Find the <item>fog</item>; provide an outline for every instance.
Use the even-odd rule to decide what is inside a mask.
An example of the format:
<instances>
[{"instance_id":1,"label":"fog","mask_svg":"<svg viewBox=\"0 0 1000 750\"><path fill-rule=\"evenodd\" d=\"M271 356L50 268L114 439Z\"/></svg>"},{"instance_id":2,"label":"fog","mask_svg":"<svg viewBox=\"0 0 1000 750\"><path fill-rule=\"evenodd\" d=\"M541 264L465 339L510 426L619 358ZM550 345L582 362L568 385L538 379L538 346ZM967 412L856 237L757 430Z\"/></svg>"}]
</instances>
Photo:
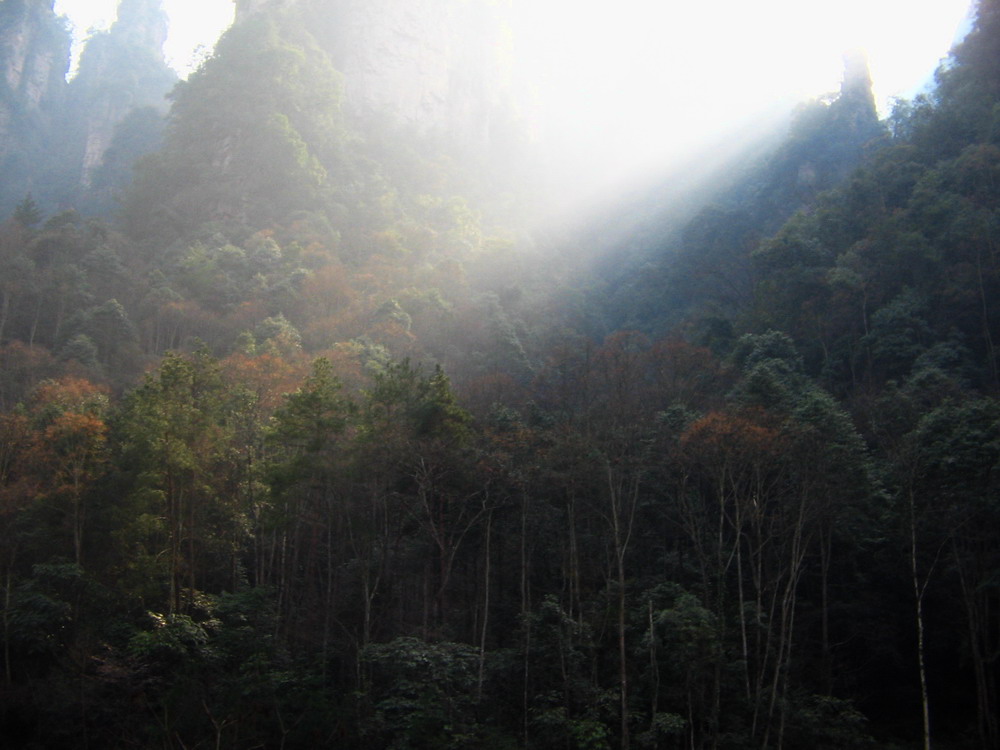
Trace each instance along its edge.
<instances>
[{"instance_id":1,"label":"fog","mask_svg":"<svg viewBox=\"0 0 1000 750\"><path fill-rule=\"evenodd\" d=\"M867 53L878 107L883 115L890 113L892 97L913 95L926 82L961 30L969 8L968 0L945 0L917 7L899 0L850 0L838 3L804 3L791 0L764 0L760 2L662 3L634 0L589 6L558 0L512 1L516 73L521 92L530 103L550 155L572 174L574 184L608 188L689 163L693 155L745 135L751 141L799 102L838 91L844 54L859 49Z\"/></svg>"},{"instance_id":2,"label":"fog","mask_svg":"<svg viewBox=\"0 0 1000 750\"><path fill-rule=\"evenodd\" d=\"M845 52L857 49L867 52L878 108L886 116L894 96L911 96L924 85L965 25L970 0L938 0L916 6L905 0L845 0L836 4L782 0L654 3L647 0L625 0L612 4L583 4L560 0L508 0L499 4L509 23L509 49L514 105L539 146L550 172L559 175L565 200L574 202L656 178L680 166L689 171L709 149L712 157L741 147L739 139L751 142L785 116L796 103L837 91ZM164 0L172 28L164 51L170 63L183 77L198 63L233 17L233 0L206 0L196 5L182 0ZM58 0L56 10L69 16L81 40L90 28L106 28L114 18L116 0Z\"/></svg>"},{"instance_id":3,"label":"fog","mask_svg":"<svg viewBox=\"0 0 1000 750\"><path fill-rule=\"evenodd\" d=\"M164 47L164 53L168 63L184 78L208 55L217 38L232 23L235 7L233 0L204 0L194 3L189 0L163 0L163 7L170 20L170 32ZM85 38L95 31L107 30L114 21L119 0L56 0L55 11L69 19L74 35L73 65L74 69Z\"/></svg>"}]
</instances>

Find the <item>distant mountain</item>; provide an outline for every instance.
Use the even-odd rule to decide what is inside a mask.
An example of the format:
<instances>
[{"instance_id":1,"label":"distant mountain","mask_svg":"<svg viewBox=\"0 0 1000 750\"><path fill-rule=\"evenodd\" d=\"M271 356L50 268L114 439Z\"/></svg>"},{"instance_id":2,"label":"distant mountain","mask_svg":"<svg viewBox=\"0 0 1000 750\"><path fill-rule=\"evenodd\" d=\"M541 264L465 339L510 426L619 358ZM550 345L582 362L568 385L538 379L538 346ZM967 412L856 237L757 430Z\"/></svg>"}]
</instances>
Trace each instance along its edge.
<instances>
[{"instance_id":1,"label":"distant mountain","mask_svg":"<svg viewBox=\"0 0 1000 750\"><path fill-rule=\"evenodd\" d=\"M45 210L73 208L107 213L113 205L114 193L130 180L131 160L157 145L167 107L166 95L178 80L166 63L162 50L168 25L160 0L121 0L116 23L107 31L93 35L85 46L76 75L67 82L70 58L70 36L63 20L55 15L53 2L33 3L14 0L0 6L0 156L3 160L5 178L0 188L0 215L7 215L29 192ZM126 126L115 149L109 153L120 125ZM134 114L151 107L146 115Z\"/></svg>"},{"instance_id":2,"label":"distant mountain","mask_svg":"<svg viewBox=\"0 0 1000 750\"><path fill-rule=\"evenodd\" d=\"M43 176L50 165L48 155L49 141L66 101L66 75L69 67L70 39L68 31L53 10L54 0L45 3L26 0L7 0L0 5L0 171L5 175L0 185L0 215L6 216L28 191L40 192Z\"/></svg>"},{"instance_id":3,"label":"distant mountain","mask_svg":"<svg viewBox=\"0 0 1000 750\"><path fill-rule=\"evenodd\" d=\"M240 18L199 71L174 88L161 146L155 97L163 17L156 2L126 2L115 29L93 41L75 83L60 80L67 38L47 5L0 3L4 98L6 189L36 188L48 207L23 198L0 228L0 728L4 748L167 747L400 749L627 748L1000 748L1000 0L980 0L974 29L940 69L935 90L877 121L863 62L849 59L840 95L803 106L784 129L737 158L746 136L691 164L687 182L661 185L594 213L589 228L563 244L524 227L526 194L495 180L496 120L484 134L437 93L463 82L488 102L485 67L451 71L471 48L433 46L453 32L427 26L394 57L378 51L410 15L421 24L504 7L504 1L328 3L344 13L323 19L319 2L240 2ZM55 196L108 199L143 150L116 224L50 208ZM101 115L119 122L109 142Z\"/></svg>"},{"instance_id":4,"label":"distant mountain","mask_svg":"<svg viewBox=\"0 0 1000 750\"><path fill-rule=\"evenodd\" d=\"M243 0L237 3L236 24L264 13L285 13L299 17L345 79L345 112L350 115L373 115L478 148L490 142L509 116L505 109L511 84L504 42L508 21L503 4L481 0L303 0Z\"/></svg>"},{"instance_id":5,"label":"distant mountain","mask_svg":"<svg viewBox=\"0 0 1000 750\"><path fill-rule=\"evenodd\" d=\"M878 119L867 62L862 55L845 56L844 78L838 96L802 104L792 115L783 136L779 129L756 142L730 151L728 158L706 170L699 184L681 180L688 197L676 195L676 177L635 200L631 211L620 212L616 230L607 244L594 250L598 267L607 266L595 291L604 304L602 325L609 331L623 326L661 332L679 325L700 327L707 318L733 319L749 306L754 288L749 259L755 247L798 211L809 211L822 193L842 183L888 137L885 127ZM631 226L624 224L621 216L634 216ZM699 164L692 164L690 171L699 174Z\"/></svg>"},{"instance_id":6,"label":"distant mountain","mask_svg":"<svg viewBox=\"0 0 1000 750\"><path fill-rule=\"evenodd\" d=\"M160 0L121 0L118 11L118 20L109 30L92 36L82 53L78 71L69 86L71 112L81 125L83 146L81 184L90 186L114 138L116 127L135 109L151 107L162 115L166 114L168 107L166 96L177 82L177 76L167 65L162 49L167 36L168 22Z\"/></svg>"},{"instance_id":7,"label":"distant mountain","mask_svg":"<svg viewBox=\"0 0 1000 750\"><path fill-rule=\"evenodd\" d=\"M174 91L171 118L163 150L141 165L138 179L124 204L124 220L136 237L154 231L161 242L190 235L210 223L261 230L287 223L298 211L319 214L337 232L357 239L356 247L369 242L361 237L398 219L384 212L390 195L416 197L432 169L444 185L456 178L464 182L463 193L472 194L516 164L517 128L507 102L502 55L491 41L503 31L503 13L490 2L405 3L394 0L371 2L273 2L239 3L234 24L220 39L213 57ZM435 163L467 164L462 170Z\"/></svg>"}]
</instances>

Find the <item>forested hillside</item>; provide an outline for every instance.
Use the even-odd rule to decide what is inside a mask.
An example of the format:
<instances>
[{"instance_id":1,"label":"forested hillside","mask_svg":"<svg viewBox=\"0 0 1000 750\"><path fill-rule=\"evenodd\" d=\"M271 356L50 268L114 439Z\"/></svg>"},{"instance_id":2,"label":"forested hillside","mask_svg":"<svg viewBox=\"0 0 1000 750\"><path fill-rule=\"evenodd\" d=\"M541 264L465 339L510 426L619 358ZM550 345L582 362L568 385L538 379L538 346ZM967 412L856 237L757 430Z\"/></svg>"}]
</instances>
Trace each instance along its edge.
<instances>
[{"instance_id":1,"label":"forested hillside","mask_svg":"<svg viewBox=\"0 0 1000 750\"><path fill-rule=\"evenodd\" d=\"M141 106L125 117L73 206L50 210L25 189L0 232L0 745L13 748L830 748L1000 748L1000 192L1000 1L980 0L973 29L938 71L935 88L878 121L864 63L851 61L839 96L803 105L773 150L732 167L730 180L685 226L637 225L633 239L600 246L593 226L569 240L534 230L544 205L535 156L514 111L491 110L490 139L467 140L345 103L351 89L315 0L300 0L243 14L198 71L171 91L169 119ZM21 185L4 176L3 196Z\"/></svg>"}]
</instances>

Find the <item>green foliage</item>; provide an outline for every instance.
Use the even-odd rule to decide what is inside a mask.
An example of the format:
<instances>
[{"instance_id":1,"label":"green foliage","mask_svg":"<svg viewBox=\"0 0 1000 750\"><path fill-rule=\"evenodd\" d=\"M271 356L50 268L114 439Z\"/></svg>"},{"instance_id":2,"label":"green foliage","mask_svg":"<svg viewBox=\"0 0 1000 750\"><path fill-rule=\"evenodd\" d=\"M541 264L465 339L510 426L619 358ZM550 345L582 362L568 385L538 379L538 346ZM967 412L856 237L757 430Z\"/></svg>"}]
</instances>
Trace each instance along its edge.
<instances>
[{"instance_id":1,"label":"green foliage","mask_svg":"<svg viewBox=\"0 0 1000 750\"><path fill-rule=\"evenodd\" d=\"M41 222L43 217L37 204L29 193L24 199L15 209L13 216L14 220L26 229L35 229Z\"/></svg>"},{"instance_id":2,"label":"green foliage","mask_svg":"<svg viewBox=\"0 0 1000 750\"><path fill-rule=\"evenodd\" d=\"M595 684L591 673L595 646L594 635L587 625L574 621L560 605L554 596L548 596L521 626L531 632L531 646L528 667L532 682L533 701L529 709L533 735L548 746L563 745L575 748L607 748L612 735L608 725L613 719L614 694Z\"/></svg>"},{"instance_id":3,"label":"green foliage","mask_svg":"<svg viewBox=\"0 0 1000 750\"><path fill-rule=\"evenodd\" d=\"M64 599L66 592L52 589L65 589L66 585L53 587L51 583L62 584L71 583L83 576L78 566L42 564L35 567L32 578L24 582L5 609L5 620L12 647L28 656L56 658L66 646L65 635L73 619L73 605Z\"/></svg>"},{"instance_id":4,"label":"green foliage","mask_svg":"<svg viewBox=\"0 0 1000 750\"><path fill-rule=\"evenodd\" d=\"M930 328L922 318L923 306L918 296L911 290L906 290L873 314L870 333L862 339L862 344L871 350L871 355L884 375L889 377L901 375L908 372L930 339Z\"/></svg>"},{"instance_id":5,"label":"green foliage","mask_svg":"<svg viewBox=\"0 0 1000 750\"><path fill-rule=\"evenodd\" d=\"M258 347L263 349L272 348L276 351L282 353L296 350L301 348L301 333L280 313L276 316L266 318L258 324L253 333Z\"/></svg>"},{"instance_id":6,"label":"green foliage","mask_svg":"<svg viewBox=\"0 0 1000 750\"><path fill-rule=\"evenodd\" d=\"M98 366L98 350L96 345L92 339L85 334L77 334L69 339L59 352L59 358L65 360L74 360L82 364L87 367L94 368Z\"/></svg>"},{"instance_id":7,"label":"green foliage","mask_svg":"<svg viewBox=\"0 0 1000 750\"><path fill-rule=\"evenodd\" d=\"M868 723L864 715L847 701L828 696L811 696L795 703L797 704L792 714L788 741L798 746L813 747L822 750L850 749L857 750L876 747L875 742L868 733Z\"/></svg>"},{"instance_id":8,"label":"green foliage","mask_svg":"<svg viewBox=\"0 0 1000 750\"><path fill-rule=\"evenodd\" d=\"M298 454L324 454L345 430L351 409L350 404L340 395L341 385L336 377L328 360L321 358L313 363L312 372L300 389L285 397L285 405L275 413L271 439Z\"/></svg>"},{"instance_id":9,"label":"green foliage","mask_svg":"<svg viewBox=\"0 0 1000 750\"><path fill-rule=\"evenodd\" d=\"M430 643L413 638L398 638L388 643L368 645L362 654L362 664L370 673L367 699L371 702L374 712L372 734L368 741L373 746L402 750L440 748L468 748L482 746L474 718L477 655L475 649L462 644L444 642Z\"/></svg>"},{"instance_id":10,"label":"green foliage","mask_svg":"<svg viewBox=\"0 0 1000 750\"><path fill-rule=\"evenodd\" d=\"M128 652L133 658L148 663L156 663L159 668L166 670L183 666L185 662L203 655L210 638L203 625L186 615L166 615L148 611L147 616L151 624L151 629L138 631L131 639L128 646Z\"/></svg>"},{"instance_id":11,"label":"green foliage","mask_svg":"<svg viewBox=\"0 0 1000 750\"><path fill-rule=\"evenodd\" d=\"M374 374L372 388L366 393L365 422L373 432L397 422L414 437L444 440L448 442L463 443L467 437L467 427L471 417L458 403L447 376L438 365L432 375L425 375L420 367L415 367L407 360L389 364L385 370Z\"/></svg>"},{"instance_id":12,"label":"green foliage","mask_svg":"<svg viewBox=\"0 0 1000 750\"><path fill-rule=\"evenodd\" d=\"M562 255L543 268L519 254L515 231L496 231L438 145L377 120L341 121L341 79L302 20L319 4L254 15L229 32L203 68L177 90L162 150L145 161L124 205L128 236L69 211L47 218L27 201L0 230L0 627L4 672L0 732L25 746L241 747L840 747L907 746L918 723L914 598L920 602L937 743L997 745L996 712L1000 426L997 402L1000 273L995 41L978 30L941 75L938 93L898 108L883 136L863 85L801 109L784 144L744 183L677 233L679 256L661 259L666 230L627 240L647 249L605 279L615 296L548 295L550 282L573 276ZM126 162L155 141L160 123L150 110L123 120L116 149L93 178L108 192L125 180ZM615 318L671 334L655 342L637 330L602 331ZM66 562L67 540L85 527L76 565ZM995 3L982 4L978 29L995 30ZM210 347L160 355L201 337ZM112 399L82 376L112 380Z\"/></svg>"},{"instance_id":13,"label":"green foliage","mask_svg":"<svg viewBox=\"0 0 1000 750\"><path fill-rule=\"evenodd\" d=\"M971 493L962 502L971 509L982 503L989 508L994 502L994 472L1000 460L1000 406L992 399L967 400L960 404L946 403L923 416L913 435L917 451L917 458L922 468L922 478L935 484L941 491Z\"/></svg>"},{"instance_id":14,"label":"green foliage","mask_svg":"<svg viewBox=\"0 0 1000 750\"><path fill-rule=\"evenodd\" d=\"M305 30L275 21L267 14L260 14L230 29L219 41L214 56L174 91L172 115L163 153L143 164L134 190L130 193L125 210L134 235L149 230L142 213L171 211L176 218L161 227L171 240L178 233L189 236L204 222L230 219L261 230L295 211L321 209L330 186L329 170L336 170L342 129L339 112L342 85L339 76Z\"/></svg>"},{"instance_id":15,"label":"green foliage","mask_svg":"<svg viewBox=\"0 0 1000 750\"><path fill-rule=\"evenodd\" d=\"M803 368L802 358L797 351L793 341L785 334L779 331L770 330L762 334L747 334L739 339L731 355L734 364L745 372L749 372L764 362L774 362L788 373L800 373Z\"/></svg>"},{"instance_id":16,"label":"green foliage","mask_svg":"<svg viewBox=\"0 0 1000 750\"><path fill-rule=\"evenodd\" d=\"M191 606L198 589L202 564L209 566L205 587L219 586L218 572L232 585L232 571L221 571L208 561L230 560L235 551L234 543L241 535L243 509L221 490L229 483L236 456L229 449L237 395L227 390L220 377L218 365L203 351L189 358L171 354L165 357L158 370L127 398L115 427L122 453L120 460L128 472L128 513L117 536L124 559L126 576L148 605L171 614L183 613Z\"/></svg>"}]
</instances>

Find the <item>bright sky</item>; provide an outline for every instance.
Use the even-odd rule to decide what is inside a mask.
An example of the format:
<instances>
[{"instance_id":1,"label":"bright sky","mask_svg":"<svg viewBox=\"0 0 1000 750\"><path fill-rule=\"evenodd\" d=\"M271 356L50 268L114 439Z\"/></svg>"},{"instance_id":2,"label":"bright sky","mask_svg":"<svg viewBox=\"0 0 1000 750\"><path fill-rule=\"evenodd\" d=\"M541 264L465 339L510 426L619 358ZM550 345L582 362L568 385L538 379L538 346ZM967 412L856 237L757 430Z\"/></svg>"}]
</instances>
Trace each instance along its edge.
<instances>
[{"instance_id":1,"label":"bright sky","mask_svg":"<svg viewBox=\"0 0 1000 750\"><path fill-rule=\"evenodd\" d=\"M209 52L220 34L231 24L235 6L233 0L163 0L163 5L170 19L170 35L164 48L168 63L181 75L186 77L202 57L199 47L206 48ZM75 35L79 41L91 30L106 30L115 19L118 0L56 0L55 9L58 14L68 16L73 26Z\"/></svg>"},{"instance_id":2,"label":"bright sky","mask_svg":"<svg viewBox=\"0 0 1000 750\"><path fill-rule=\"evenodd\" d=\"M521 45L531 69L523 74L533 76L544 117L569 149L588 152L627 172L638 165L672 161L704 143L707 136L766 115L775 105L807 100L839 89L843 53L859 48L867 51L878 103L883 115L891 111L891 96L912 96L949 50L969 10L970 0L835 0L617 0L613 3L588 3L569 0L512 0L519 13ZM538 70L550 71L538 79Z\"/></svg>"},{"instance_id":3,"label":"bright sky","mask_svg":"<svg viewBox=\"0 0 1000 750\"><path fill-rule=\"evenodd\" d=\"M842 55L851 48L867 50L879 106L886 115L892 95L912 96L947 53L968 14L970 0L667 0L617 0L613 3L572 0L508 0L513 10L515 69L535 94L537 113L566 148L624 169L643 163L665 162L694 149L707 137L783 105L837 91L842 71ZM185 76L198 60L197 47L209 47L232 20L234 0L163 0L172 25L165 52L172 65ZM117 0L56 0L56 11L69 16L80 36L90 28L106 28L113 21Z\"/></svg>"}]
</instances>

